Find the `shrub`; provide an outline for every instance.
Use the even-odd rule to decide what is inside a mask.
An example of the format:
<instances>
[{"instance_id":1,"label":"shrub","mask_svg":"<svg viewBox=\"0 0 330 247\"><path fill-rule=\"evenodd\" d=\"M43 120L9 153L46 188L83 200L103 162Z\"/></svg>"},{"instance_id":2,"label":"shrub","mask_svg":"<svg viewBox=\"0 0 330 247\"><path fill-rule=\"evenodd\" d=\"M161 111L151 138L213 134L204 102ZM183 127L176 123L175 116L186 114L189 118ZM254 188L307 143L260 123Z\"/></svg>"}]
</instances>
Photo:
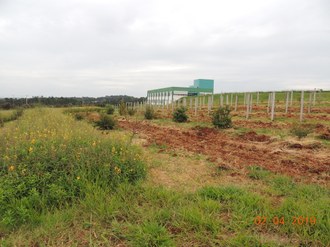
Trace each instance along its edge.
<instances>
[{"instance_id":1,"label":"shrub","mask_svg":"<svg viewBox=\"0 0 330 247\"><path fill-rule=\"evenodd\" d=\"M121 99L119 106L119 113L121 116L126 115L127 115L127 108L126 103L122 100Z\"/></svg>"},{"instance_id":2,"label":"shrub","mask_svg":"<svg viewBox=\"0 0 330 247\"><path fill-rule=\"evenodd\" d=\"M131 109L128 109L128 114L131 116L135 115L136 111L137 110L133 108L129 108Z\"/></svg>"},{"instance_id":3,"label":"shrub","mask_svg":"<svg viewBox=\"0 0 330 247\"><path fill-rule=\"evenodd\" d=\"M114 113L115 109L112 105L111 105L107 107L106 113L110 115L112 115Z\"/></svg>"},{"instance_id":4,"label":"shrub","mask_svg":"<svg viewBox=\"0 0 330 247\"><path fill-rule=\"evenodd\" d=\"M96 122L96 126L103 130L109 130L114 129L116 125L116 121L115 120L112 116L106 115L101 115L100 120Z\"/></svg>"},{"instance_id":5,"label":"shrub","mask_svg":"<svg viewBox=\"0 0 330 247\"><path fill-rule=\"evenodd\" d=\"M144 114L145 119L146 119L150 120L155 118L154 108L153 110L152 106L148 106L147 105L146 110Z\"/></svg>"},{"instance_id":6,"label":"shrub","mask_svg":"<svg viewBox=\"0 0 330 247\"><path fill-rule=\"evenodd\" d=\"M294 136L298 137L299 140L305 137L312 132L312 129L310 127L299 124L292 127L294 128L291 128L290 133Z\"/></svg>"},{"instance_id":7,"label":"shrub","mask_svg":"<svg viewBox=\"0 0 330 247\"><path fill-rule=\"evenodd\" d=\"M187 109L184 107L180 107L176 109L173 114L173 121L178 122L186 122L188 119L188 117L186 113Z\"/></svg>"},{"instance_id":8,"label":"shrub","mask_svg":"<svg viewBox=\"0 0 330 247\"><path fill-rule=\"evenodd\" d=\"M231 111L228 106L224 107L221 107L213 113L212 120L213 125L217 128L224 129L233 127L232 126L232 124L230 112Z\"/></svg>"},{"instance_id":9,"label":"shrub","mask_svg":"<svg viewBox=\"0 0 330 247\"><path fill-rule=\"evenodd\" d=\"M83 116L82 113L76 113L74 116L76 120L81 121L79 120L83 120Z\"/></svg>"}]
</instances>

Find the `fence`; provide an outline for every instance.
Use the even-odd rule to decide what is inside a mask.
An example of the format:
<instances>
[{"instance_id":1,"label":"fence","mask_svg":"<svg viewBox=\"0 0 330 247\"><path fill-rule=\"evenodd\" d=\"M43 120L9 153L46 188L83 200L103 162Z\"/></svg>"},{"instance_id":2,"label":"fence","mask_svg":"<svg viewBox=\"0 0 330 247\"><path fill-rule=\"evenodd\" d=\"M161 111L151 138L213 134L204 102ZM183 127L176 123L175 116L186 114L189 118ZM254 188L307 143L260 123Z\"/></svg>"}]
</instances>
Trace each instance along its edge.
<instances>
[{"instance_id":1,"label":"fence","mask_svg":"<svg viewBox=\"0 0 330 247\"><path fill-rule=\"evenodd\" d=\"M232 93L224 93L212 95L192 96L182 98L172 103L168 104L168 102L163 101L159 104L152 106L163 111L174 111L174 109L181 106L185 107L195 116L205 112L210 114L216 109L220 107L229 107L236 115L240 115L248 119L252 118L254 113L263 113L273 122L276 118L277 114L281 113L281 117L296 115L302 123L306 114L319 113L330 113L330 91L323 91L311 90L309 91L292 91L270 92L254 92ZM150 103L146 102L127 102L127 107L143 110Z\"/></svg>"}]
</instances>

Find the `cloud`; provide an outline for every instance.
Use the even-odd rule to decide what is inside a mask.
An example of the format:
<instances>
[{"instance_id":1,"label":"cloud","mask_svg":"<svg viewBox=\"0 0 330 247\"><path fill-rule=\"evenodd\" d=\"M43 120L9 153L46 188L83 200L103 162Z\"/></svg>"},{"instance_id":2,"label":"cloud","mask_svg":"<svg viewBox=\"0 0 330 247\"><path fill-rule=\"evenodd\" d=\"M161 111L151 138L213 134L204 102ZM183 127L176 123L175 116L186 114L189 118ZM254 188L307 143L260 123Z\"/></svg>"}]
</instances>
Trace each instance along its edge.
<instances>
[{"instance_id":1,"label":"cloud","mask_svg":"<svg viewBox=\"0 0 330 247\"><path fill-rule=\"evenodd\" d=\"M216 91L265 90L278 90L295 88L330 88L329 74L330 56L330 28L329 2L325 0L310 1L306 0L253 0L249 1L239 0L228 1L210 0L199 1L149 0L134 1L130 0L113 1L97 0L50 1L33 0L29 1L17 0L6 1L0 0L0 98L13 95L98 96L116 94L130 94L143 97L148 89L169 86L189 86L195 78L214 78Z\"/></svg>"}]
</instances>

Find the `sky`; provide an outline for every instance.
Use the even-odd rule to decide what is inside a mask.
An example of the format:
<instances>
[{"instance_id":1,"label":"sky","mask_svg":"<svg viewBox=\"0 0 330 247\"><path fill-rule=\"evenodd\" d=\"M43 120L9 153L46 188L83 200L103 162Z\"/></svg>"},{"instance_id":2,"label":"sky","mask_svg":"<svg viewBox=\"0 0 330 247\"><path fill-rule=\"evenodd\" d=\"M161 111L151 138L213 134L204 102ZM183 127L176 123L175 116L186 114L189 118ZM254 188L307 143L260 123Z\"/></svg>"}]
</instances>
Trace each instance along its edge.
<instances>
[{"instance_id":1,"label":"sky","mask_svg":"<svg viewBox=\"0 0 330 247\"><path fill-rule=\"evenodd\" d=\"M194 79L215 79L215 92L231 92L303 89L307 90L316 88L330 89L330 0L324 0L187 0L14 0L0 0L0 97L65 96L88 96L121 95L146 96L147 90L173 86L191 86Z\"/></svg>"}]
</instances>

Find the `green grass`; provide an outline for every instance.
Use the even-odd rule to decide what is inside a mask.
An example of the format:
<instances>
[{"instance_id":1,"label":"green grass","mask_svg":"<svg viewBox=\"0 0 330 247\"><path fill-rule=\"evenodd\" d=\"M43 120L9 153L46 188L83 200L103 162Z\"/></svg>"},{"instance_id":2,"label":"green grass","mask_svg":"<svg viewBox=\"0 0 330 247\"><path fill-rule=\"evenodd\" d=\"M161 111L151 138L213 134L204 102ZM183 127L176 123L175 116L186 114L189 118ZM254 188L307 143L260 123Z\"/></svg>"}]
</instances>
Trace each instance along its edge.
<instances>
[{"instance_id":1,"label":"green grass","mask_svg":"<svg viewBox=\"0 0 330 247\"><path fill-rule=\"evenodd\" d=\"M145 176L145 168L143 162L138 158L139 152L133 148L127 147L125 143L104 138L89 125L77 122L55 110L38 109L27 111L20 122L7 127L5 131L0 131L0 137L2 141L0 145L0 173L1 177L0 184L0 228L4 231L14 229L26 223L36 224L40 223L40 215L46 211L69 206L77 200L86 196L86 189L91 184L106 188L115 188L117 184L127 181L132 183Z\"/></svg>"},{"instance_id":2,"label":"green grass","mask_svg":"<svg viewBox=\"0 0 330 247\"><path fill-rule=\"evenodd\" d=\"M16 120L23 115L23 109L18 109L14 110L1 110L0 113L0 127L3 127L5 122L8 122Z\"/></svg>"}]
</instances>

